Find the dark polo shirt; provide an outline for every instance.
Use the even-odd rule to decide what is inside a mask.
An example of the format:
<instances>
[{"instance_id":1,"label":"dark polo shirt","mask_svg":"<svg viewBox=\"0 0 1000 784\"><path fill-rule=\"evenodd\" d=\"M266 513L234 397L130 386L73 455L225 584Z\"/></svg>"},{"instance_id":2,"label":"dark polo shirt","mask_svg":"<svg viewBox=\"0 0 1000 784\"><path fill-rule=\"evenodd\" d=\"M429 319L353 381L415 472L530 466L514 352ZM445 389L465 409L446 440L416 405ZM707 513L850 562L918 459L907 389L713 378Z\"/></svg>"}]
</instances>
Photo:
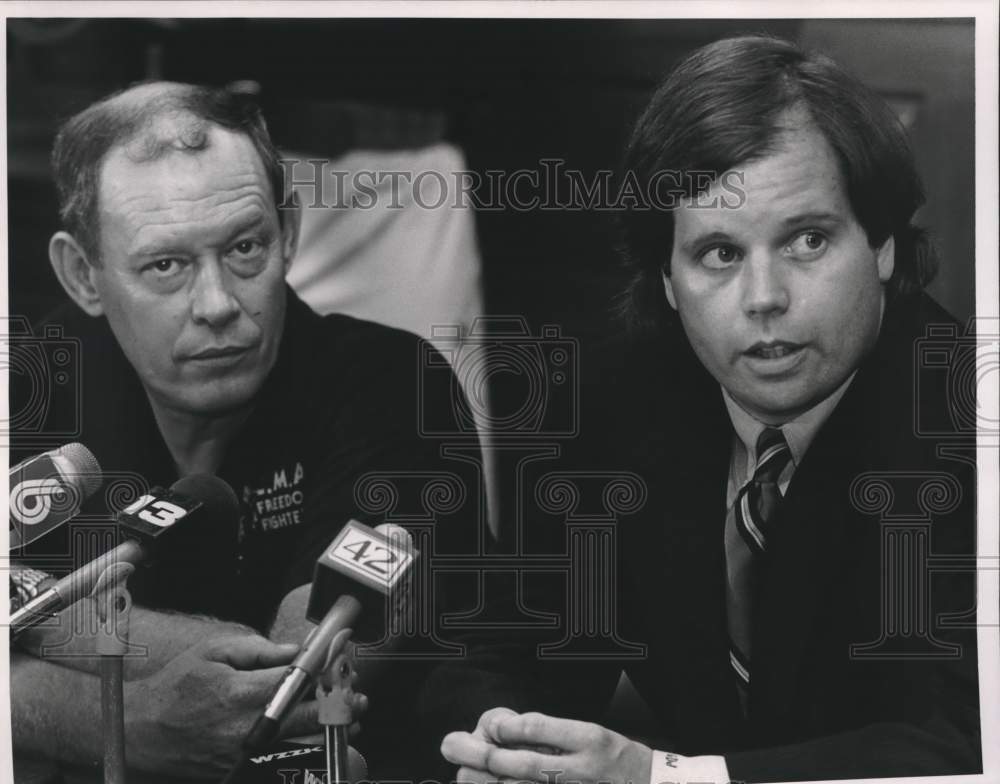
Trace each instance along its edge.
<instances>
[{"instance_id":1,"label":"dark polo shirt","mask_svg":"<svg viewBox=\"0 0 1000 784\"><path fill-rule=\"evenodd\" d=\"M275 367L266 379L244 426L227 448L217 475L231 486L241 502L239 521L197 519L197 525L178 526L163 538L153 563L139 568L128 582L134 601L142 606L211 615L266 630L282 597L292 588L311 581L315 560L345 522L353 517L373 525L392 518L393 509L366 500L365 482L381 474L400 485L415 476L455 475L468 487L478 487L472 464L442 458L443 438L422 435L420 423L432 417L437 427L454 416L457 386L439 361L431 361L432 372L424 372L431 347L412 334L342 315L318 316L289 289L286 325ZM93 319L68 306L47 321L61 327L63 337L80 345L79 441L94 452L107 479L78 520L30 546L25 560L57 572L69 569L97 553L87 547L113 531L109 516L145 486L169 487L179 478L138 378L113 337L105 319ZM435 548L441 551L463 546L476 536L475 493L468 493L468 503L433 517ZM42 450L33 447L14 451L17 461Z\"/></svg>"}]
</instances>

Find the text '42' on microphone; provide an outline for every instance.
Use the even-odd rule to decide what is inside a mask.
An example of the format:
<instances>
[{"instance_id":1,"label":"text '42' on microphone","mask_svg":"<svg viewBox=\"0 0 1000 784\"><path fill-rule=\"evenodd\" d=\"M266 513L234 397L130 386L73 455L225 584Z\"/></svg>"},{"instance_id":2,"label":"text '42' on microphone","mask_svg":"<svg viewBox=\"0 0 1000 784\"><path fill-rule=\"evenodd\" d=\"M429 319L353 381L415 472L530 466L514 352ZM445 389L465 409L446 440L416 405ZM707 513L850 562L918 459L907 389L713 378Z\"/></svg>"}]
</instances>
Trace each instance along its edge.
<instances>
[{"instance_id":1,"label":"text '42' on microphone","mask_svg":"<svg viewBox=\"0 0 1000 784\"><path fill-rule=\"evenodd\" d=\"M9 471L10 550L14 550L32 542L58 527L78 513L81 506L102 484L101 468L93 453L80 443L70 443L58 449L49 451L20 463Z\"/></svg>"},{"instance_id":2,"label":"text '42' on microphone","mask_svg":"<svg viewBox=\"0 0 1000 784\"><path fill-rule=\"evenodd\" d=\"M412 568L419 554L411 545L404 529L397 529L403 537L391 537L351 519L316 562L306 618L319 625L310 632L296 658L286 672L265 709L252 728L244 743L246 751L258 750L277 737L281 722L302 698L327 664L327 654L332 641L342 629L355 628L355 636L363 640L379 639L389 627L388 620L402 612L408 597ZM366 620L359 629L356 623L363 610Z\"/></svg>"},{"instance_id":3,"label":"text '42' on microphone","mask_svg":"<svg viewBox=\"0 0 1000 784\"><path fill-rule=\"evenodd\" d=\"M235 520L239 514L238 500L229 485L217 477L206 475L193 475L177 480L168 491L155 488L135 501L117 515L118 530L126 540L115 548L91 561L60 580L11 615L11 635L15 636L90 594L101 575L116 562L136 565L150 557L159 539L181 520L197 512L216 519Z\"/></svg>"}]
</instances>

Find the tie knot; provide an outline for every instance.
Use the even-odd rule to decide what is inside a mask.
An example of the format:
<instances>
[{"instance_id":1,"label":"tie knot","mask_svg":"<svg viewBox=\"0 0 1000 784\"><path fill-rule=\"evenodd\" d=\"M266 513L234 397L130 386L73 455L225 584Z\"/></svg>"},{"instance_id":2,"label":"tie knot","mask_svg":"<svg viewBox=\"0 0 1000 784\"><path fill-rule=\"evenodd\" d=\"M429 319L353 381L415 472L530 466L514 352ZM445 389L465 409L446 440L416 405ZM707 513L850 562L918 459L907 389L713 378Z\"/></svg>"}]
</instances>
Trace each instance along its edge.
<instances>
[{"instance_id":1,"label":"tie knot","mask_svg":"<svg viewBox=\"0 0 1000 784\"><path fill-rule=\"evenodd\" d=\"M756 447L757 463L753 479L757 482L777 482L778 478L791 458L790 449L781 430L777 428L765 428L758 438Z\"/></svg>"}]
</instances>

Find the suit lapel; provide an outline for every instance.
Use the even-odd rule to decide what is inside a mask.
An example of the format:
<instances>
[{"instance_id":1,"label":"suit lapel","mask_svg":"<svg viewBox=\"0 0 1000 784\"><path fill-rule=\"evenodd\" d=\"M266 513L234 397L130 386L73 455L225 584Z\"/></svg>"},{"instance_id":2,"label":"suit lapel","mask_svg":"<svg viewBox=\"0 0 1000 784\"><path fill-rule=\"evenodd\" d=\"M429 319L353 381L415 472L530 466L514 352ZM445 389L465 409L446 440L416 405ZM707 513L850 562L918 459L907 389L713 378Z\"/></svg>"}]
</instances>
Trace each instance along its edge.
<instances>
[{"instance_id":1,"label":"suit lapel","mask_svg":"<svg viewBox=\"0 0 1000 784\"><path fill-rule=\"evenodd\" d=\"M763 739L778 725L800 732L804 715L797 691L805 671L822 679L847 653L831 642L827 610L832 599L840 607L850 600L831 596L839 570L858 569L856 517L849 494L851 483L884 445L883 419L889 414L898 422L898 407L909 401L913 337L898 324L899 308L886 312L878 345L859 372L840 404L820 430L795 474L771 536L772 562L761 591L754 632L752 694L753 722L742 722L728 658L728 634L726 626L724 544L725 490L733 432L717 386L695 361L686 343L675 349L670 368L650 386L659 391L681 385L686 392L670 391L676 407L667 415L654 403L637 464L646 478L662 478L641 524L634 527L625 563L644 565L632 583L638 587L634 602L642 603L651 651L646 672L653 684L642 693L659 695L660 704L672 706L681 745L691 752L705 751L702 739L710 739L716 752L745 727ZM820 636L823 661L808 661L810 639ZM656 669L669 666L671 678Z\"/></svg>"},{"instance_id":2,"label":"suit lapel","mask_svg":"<svg viewBox=\"0 0 1000 784\"><path fill-rule=\"evenodd\" d=\"M822 469L830 463L813 460L812 465L817 469L797 478L769 539L768 563L754 616L751 716L779 719L792 707L807 643L817 631L816 622L822 599L823 586L828 582L835 555L842 550L842 520L838 519L841 506L830 503L815 503L815 499L830 499L828 478Z\"/></svg>"},{"instance_id":3,"label":"suit lapel","mask_svg":"<svg viewBox=\"0 0 1000 784\"><path fill-rule=\"evenodd\" d=\"M729 668L725 602L724 522L726 481L732 433L718 386L713 382L678 403L684 417L675 410L646 431L641 473L651 482L649 511L641 530L634 531L624 563L642 564L635 577L636 601L643 602L644 626L649 632L650 655L642 677L644 693L654 692L661 706L668 706L677 728L679 746L695 753L703 742L731 737L740 720L738 698Z\"/></svg>"},{"instance_id":4,"label":"suit lapel","mask_svg":"<svg viewBox=\"0 0 1000 784\"><path fill-rule=\"evenodd\" d=\"M769 723L790 720L796 700L795 694L803 669L811 664L805 660L809 641L829 631L817 625L838 570L852 568L847 560L851 555L846 545L851 510L849 492L852 478L859 471L859 453L865 448L857 434L862 431L871 412L864 410L863 402L871 396L866 388L873 379L859 373L844 399L818 433L801 464L797 468L769 538L768 560L754 620L753 664L751 714ZM838 657L843 651L830 651Z\"/></svg>"}]
</instances>

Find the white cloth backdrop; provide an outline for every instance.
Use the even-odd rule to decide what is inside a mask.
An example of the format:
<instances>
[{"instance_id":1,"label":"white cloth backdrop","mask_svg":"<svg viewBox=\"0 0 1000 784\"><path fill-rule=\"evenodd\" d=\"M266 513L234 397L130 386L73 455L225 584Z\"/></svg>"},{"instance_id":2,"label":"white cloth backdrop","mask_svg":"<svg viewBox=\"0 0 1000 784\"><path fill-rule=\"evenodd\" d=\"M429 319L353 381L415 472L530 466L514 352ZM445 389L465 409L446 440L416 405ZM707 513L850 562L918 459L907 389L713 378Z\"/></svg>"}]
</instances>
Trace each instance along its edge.
<instances>
[{"instance_id":1,"label":"white cloth backdrop","mask_svg":"<svg viewBox=\"0 0 1000 784\"><path fill-rule=\"evenodd\" d=\"M298 251L288 275L288 282L313 309L322 314L338 312L404 329L429 340L448 357L455 353L455 336L467 335L474 319L483 313L481 262L476 236L474 210L460 195L461 172L466 168L463 152L450 144L442 143L415 150L354 150L319 166L316 155L285 153L285 158L299 161L293 170L295 190L303 209ZM490 502L490 524L496 529L493 455L483 431L484 418L473 404L480 430ZM482 402L486 390L466 390Z\"/></svg>"}]
</instances>

